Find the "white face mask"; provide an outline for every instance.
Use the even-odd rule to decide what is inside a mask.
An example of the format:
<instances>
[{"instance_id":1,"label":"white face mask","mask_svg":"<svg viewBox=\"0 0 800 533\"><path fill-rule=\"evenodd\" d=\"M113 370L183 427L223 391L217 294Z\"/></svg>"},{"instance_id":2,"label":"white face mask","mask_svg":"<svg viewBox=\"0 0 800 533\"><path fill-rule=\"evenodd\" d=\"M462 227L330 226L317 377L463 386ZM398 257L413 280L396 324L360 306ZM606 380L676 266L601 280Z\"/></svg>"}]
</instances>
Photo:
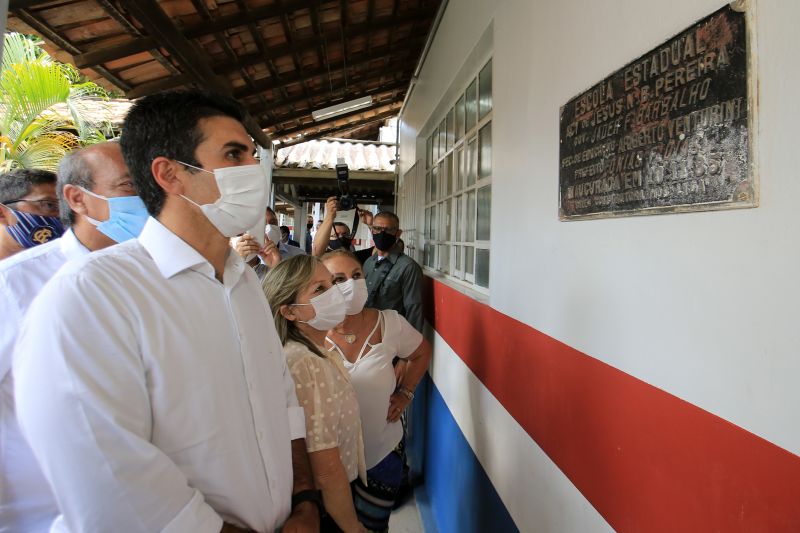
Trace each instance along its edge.
<instances>
[{"instance_id":1,"label":"white face mask","mask_svg":"<svg viewBox=\"0 0 800 533\"><path fill-rule=\"evenodd\" d=\"M315 317L307 321L298 320L298 322L306 323L313 328L320 331L327 331L339 324L345 319L345 302L342 294L337 285L334 285L324 293L312 298L308 304L291 304L297 306L312 306L315 312Z\"/></svg>"},{"instance_id":2,"label":"white face mask","mask_svg":"<svg viewBox=\"0 0 800 533\"><path fill-rule=\"evenodd\" d=\"M365 304L368 297L368 291L365 279L350 279L337 285L342 293L345 303L347 315L355 315L361 312Z\"/></svg>"},{"instance_id":3,"label":"white face mask","mask_svg":"<svg viewBox=\"0 0 800 533\"><path fill-rule=\"evenodd\" d=\"M226 237L234 237L252 228L263 217L268 195L267 180L263 167L258 164L217 168L213 172L178 161L184 165L194 169L213 174L220 192L220 197L212 204L200 205L185 196L180 196L199 208L214 226Z\"/></svg>"},{"instance_id":4,"label":"white face mask","mask_svg":"<svg viewBox=\"0 0 800 533\"><path fill-rule=\"evenodd\" d=\"M282 235L281 231L279 226L268 224L265 231L267 238L273 243L277 244L281 241Z\"/></svg>"}]
</instances>

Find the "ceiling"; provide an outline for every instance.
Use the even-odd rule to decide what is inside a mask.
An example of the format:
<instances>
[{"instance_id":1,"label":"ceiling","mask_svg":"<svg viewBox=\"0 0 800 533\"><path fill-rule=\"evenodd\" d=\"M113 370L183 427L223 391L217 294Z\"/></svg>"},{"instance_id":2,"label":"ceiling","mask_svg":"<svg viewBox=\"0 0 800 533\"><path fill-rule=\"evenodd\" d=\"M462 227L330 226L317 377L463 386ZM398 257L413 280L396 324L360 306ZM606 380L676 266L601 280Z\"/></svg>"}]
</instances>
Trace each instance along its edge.
<instances>
[{"instance_id":1,"label":"ceiling","mask_svg":"<svg viewBox=\"0 0 800 533\"><path fill-rule=\"evenodd\" d=\"M265 0L10 0L8 29L43 36L52 55L62 61L73 63L92 79L132 99L170 89L192 86L210 89L235 97L249 111L248 130L261 145L279 139L283 146L322 137L377 139L379 129L385 120L398 114L441 0L345 0L339 1ZM374 99L371 107L315 122L310 112L366 95Z\"/></svg>"}]
</instances>

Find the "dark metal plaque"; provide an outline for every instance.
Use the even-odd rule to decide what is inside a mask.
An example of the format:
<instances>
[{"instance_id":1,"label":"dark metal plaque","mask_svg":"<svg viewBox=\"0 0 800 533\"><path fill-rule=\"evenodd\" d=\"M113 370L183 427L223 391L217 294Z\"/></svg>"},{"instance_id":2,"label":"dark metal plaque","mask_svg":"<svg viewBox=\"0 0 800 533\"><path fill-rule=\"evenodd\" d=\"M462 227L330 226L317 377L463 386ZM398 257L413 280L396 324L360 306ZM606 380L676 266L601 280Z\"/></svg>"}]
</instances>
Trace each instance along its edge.
<instances>
[{"instance_id":1,"label":"dark metal plaque","mask_svg":"<svg viewBox=\"0 0 800 533\"><path fill-rule=\"evenodd\" d=\"M560 137L560 219L593 218L757 206L758 198L751 157L752 101L749 97L748 56L745 15L726 6L622 68L587 91L570 100L561 110Z\"/></svg>"}]
</instances>

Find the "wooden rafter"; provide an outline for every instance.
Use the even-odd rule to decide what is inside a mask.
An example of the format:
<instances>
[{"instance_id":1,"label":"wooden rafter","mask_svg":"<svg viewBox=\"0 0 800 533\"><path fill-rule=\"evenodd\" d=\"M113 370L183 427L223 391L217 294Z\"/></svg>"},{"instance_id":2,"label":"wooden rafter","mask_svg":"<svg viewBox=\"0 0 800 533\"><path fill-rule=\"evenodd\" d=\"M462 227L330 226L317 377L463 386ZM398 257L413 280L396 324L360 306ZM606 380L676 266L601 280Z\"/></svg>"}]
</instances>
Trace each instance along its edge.
<instances>
[{"instance_id":1,"label":"wooden rafter","mask_svg":"<svg viewBox=\"0 0 800 533\"><path fill-rule=\"evenodd\" d=\"M354 125L353 122L346 124L337 124L340 120L351 118L363 117L362 121L387 119L397 115L401 107L402 101L396 101L389 104L380 114L365 116L365 111L361 110L351 113L345 115L341 115L330 119L285 130L277 131L272 134L273 138L277 139L293 135L302 134L305 138L307 134L311 135L322 134L329 135L330 132L345 129Z\"/></svg>"}]
</instances>

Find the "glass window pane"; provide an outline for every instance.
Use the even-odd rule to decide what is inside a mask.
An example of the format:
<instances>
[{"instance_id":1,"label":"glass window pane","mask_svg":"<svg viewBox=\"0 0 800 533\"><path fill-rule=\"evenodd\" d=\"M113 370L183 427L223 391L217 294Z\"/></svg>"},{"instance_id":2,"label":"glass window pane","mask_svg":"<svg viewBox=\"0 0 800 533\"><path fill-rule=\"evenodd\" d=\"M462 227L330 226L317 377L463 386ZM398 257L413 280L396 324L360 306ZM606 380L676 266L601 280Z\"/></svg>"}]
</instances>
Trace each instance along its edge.
<instances>
[{"instance_id":1,"label":"glass window pane","mask_svg":"<svg viewBox=\"0 0 800 533\"><path fill-rule=\"evenodd\" d=\"M487 113L491 111L492 107L492 61L490 60L484 68L480 71L479 78L479 115L481 119L485 117Z\"/></svg>"},{"instance_id":2,"label":"glass window pane","mask_svg":"<svg viewBox=\"0 0 800 533\"><path fill-rule=\"evenodd\" d=\"M477 96L476 94L477 84L476 80L473 80L466 90L465 99L465 108L466 118L465 123L466 131L468 131L476 125L477 121Z\"/></svg>"},{"instance_id":3,"label":"glass window pane","mask_svg":"<svg viewBox=\"0 0 800 533\"><path fill-rule=\"evenodd\" d=\"M479 131L479 169L478 174L480 178L484 178L490 176L492 171L492 149L491 126L491 121Z\"/></svg>"},{"instance_id":4,"label":"glass window pane","mask_svg":"<svg viewBox=\"0 0 800 533\"><path fill-rule=\"evenodd\" d=\"M430 198L433 202L437 197L438 173L438 166L433 166L431 173L431 194Z\"/></svg>"},{"instance_id":5,"label":"glass window pane","mask_svg":"<svg viewBox=\"0 0 800 533\"><path fill-rule=\"evenodd\" d=\"M477 240L490 240L491 197L491 185L478 189L477 198Z\"/></svg>"},{"instance_id":6,"label":"glass window pane","mask_svg":"<svg viewBox=\"0 0 800 533\"><path fill-rule=\"evenodd\" d=\"M425 203L429 203L431 199L431 174L430 172L426 174L425 195Z\"/></svg>"},{"instance_id":7,"label":"glass window pane","mask_svg":"<svg viewBox=\"0 0 800 533\"><path fill-rule=\"evenodd\" d=\"M467 246L465 249L465 274L470 275L474 274L474 248L471 246Z\"/></svg>"},{"instance_id":8,"label":"glass window pane","mask_svg":"<svg viewBox=\"0 0 800 533\"><path fill-rule=\"evenodd\" d=\"M449 180L449 169L446 163L447 159L441 161L439 165L439 180L438 178L439 197L442 198L448 195L447 184Z\"/></svg>"},{"instance_id":9,"label":"glass window pane","mask_svg":"<svg viewBox=\"0 0 800 533\"><path fill-rule=\"evenodd\" d=\"M444 233L441 240L452 240L452 233L451 235L453 218L452 217L452 210L453 200L451 199L445 202L446 207L445 214L444 229Z\"/></svg>"},{"instance_id":10,"label":"glass window pane","mask_svg":"<svg viewBox=\"0 0 800 533\"><path fill-rule=\"evenodd\" d=\"M424 247L424 262L425 266L430 267L432 267L432 255L431 251L432 249L432 245L426 243Z\"/></svg>"},{"instance_id":11,"label":"glass window pane","mask_svg":"<svg viewBox=\"0 0 800 533\"><path fill-rule=\"evenodd\" d=\"M475 234L476 202L476 194L474 189L467 194L466 219L466 233L465 242L474 242L475 238Z\"/></svg>"},{"instance_id":12,"label":"glass window pane","mask_svg":"<svg viewBox=\"0 0 800 533\"><path fill-rule=\"evenodd\" d=\"M455 129L454 122L454 109L451 108L446 117L446 129L447 149L448 151L452 149L453 143L455 138L454 129Z\"/></svg>"},{"instance_id":13,"label":"glass window pane","mask_svg":"<svg viewBox=\"0 0 800 533\"><path fill-rule=\"evenodd\" d=\"M433 166L435 162L439 157L439 137L438 128L433 131L432 137L432 156L431 166Z\"/></svg>"},{"instance_id":14,"label":"glass window pane","mask_svg":"<svg viewBox=\"0 0 800 533\"><path fill-rule=\"evenodd\" d=\"M461 95L456 104L455 109L455 136L457 140L461 139L464 135L465 131L465 111L464 107L465 101L464 95Z\"/></svg>"},{"instance_id":15,"label":"glass window pane","mask_svg":"<svg viewBox=\"0 0 800 533\"><path fill-rule=\"evenodd\" d=\"M460 273L462 269L461 253L462 247L460 246L453 246L454 262L454 273Z\"/></svg>"},{"instance_id":16,"label":"glass window pane","mask_svg":"<svg viewBox=\"0 0 800 533\"><path fill-rule=\"evenodd\" d=\"M463 213L464 209L463 200L463 195L458 195L460 196L455 197L456 209L456 217L454 222L455 230L454 241L463 241L463 232L464 224Z\"/></svg>"},{"instance_id":17,"label":"glass window pane","mask_svg":"<svg viewBox=\"0 0 800 533\"><path fill-rule=\"evenodd\" d=\"M431 238L430 234L431 222L431 208L427 208L425 211L424 234L427 239Z\"/></svg>"},{"instance_id":18,"label":"glass window pane","mask_svg":"<svg viewBox=\"0 0 800 533\"><path fill-rule=\"evenodd\" d=\"M486 249L478 249L476 253L475 280L476 284L482 287L488 288L489 284L489 273L490 251Z\"/></svg>"},{"instance_id":19,"label":"glass window pane","mask_svg":"<svg viewBox=\"0 0 800 533\"><path fill-rule=\"evenodd\" d=\"M426 168L430 168L433 163L433 149L432 145L433 141L433 136L431 136L427 139L426 146Z\"/></svg>"},{"instance_id":20,"label":"glass window pane","mask_svg":"<svg viewBox=\"0 0 800 533\"><path fill-rule=\"evenodd\" d=\"M439 148L440 150L439 155L439 159L445 155L446 151L446 122L444 117L439 127Z\"/></svg>"},{"instance_id":21,"label":"glass window pane","mask_svg":"<svg viewBox=\"0 0 800 533\"><path fill-rule=\"evenodd\" d=\"M445 166L447 178L446 182L447 186L446 195L451 195L453 191L453 183L454 179L453 174L453 154L451 153L447 155L445 162Z\"/></svg>"},{"instance_id":22,"label":"glass window pane","mask_svg":"<svg viewBox=\"0 0 800 533\"><path fill-rule=\"evenodd\" d=\"M468 144L467 163L467 187L475 184L477 175L478 157L478 146L477 139L473 138Z\"/></svg>"},{"instance_id":23,"label":"glass window pane","mask_svg":"<svg viewBox=\"0 0 800 533\"><path fill-rule=\"evenodd\" d=\"M465 181L466 177L466 161L463 146L457 150L457 175L456 190L458 191L464 188Z\"/></svg>"},{"instance_id":24,"label":"glass window pane","mask_svg":"<svg viewBox=\"0 0 800 533\"><path fill-rule=\"evenodd\" d=\"M449 236L446 230L448 222L446 207L447 202L446 201L439 204L440 217L439 221L438 240L445 241L449 239Z\"/></svg>"},{"instance_id":25,"label":"glass window pane","mask_svg":"<svg viewBox=\"0 0 800 533\"><path fill-rule=\"evenodd\" d=\"M438 211L437 210L437 206L434 205L431 209L430 230L430 240L436 240L437 238L438 219L437 218Z\"/></svg>"},{"instance_id":26,"label":"glass window pane","mask_svg":"<svg viewBox=\"0 0 800 533\"><path fill-rule=\"evenodd\" d=\"M439 246L439 270L446 274L450 274L450 245L444 244Z\"/></svg>"}]
</instances>

